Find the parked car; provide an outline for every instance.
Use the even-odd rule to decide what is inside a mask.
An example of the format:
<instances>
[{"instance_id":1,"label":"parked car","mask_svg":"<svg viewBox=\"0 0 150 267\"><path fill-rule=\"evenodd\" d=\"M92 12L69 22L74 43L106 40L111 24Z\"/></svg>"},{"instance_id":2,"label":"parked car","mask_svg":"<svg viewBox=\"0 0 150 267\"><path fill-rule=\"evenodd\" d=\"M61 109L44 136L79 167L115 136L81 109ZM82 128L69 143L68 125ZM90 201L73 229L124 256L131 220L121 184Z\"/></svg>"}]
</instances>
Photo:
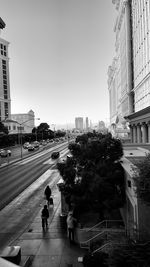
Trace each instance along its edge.
<instances>
[{"instance_id":1,"label":"parked car","mask_svg":"<svg viewBox=\"0 0 150 267\"><path fill-rule=\"evenodd\" d=\"M28 147L28 151L34 151L34 149L35 149L33 145L30 144Z\"/></svg>"},{"instance_id":2,"label":"parked car","mask_svg":"<svg viewBox=\"0 0 150 267\"><path fill-rule=\"evenodd\" d=\"M25 142L23 145L24 150L25 149L29 149L28 148L30 144L29 142Z\"/></svg>"},{"instance_id":3,"label":"parked car","mask_svg":"<svg viewBox=\"0 0 150 267\"><path fill-rule=\"evenodd\" d=\"M55 151L55 152L52 153L51 156L52 159L56 159L59 158L60 154L60 153Z\"/></svg>"},{"instance_id":4,"label":"parked car","mask_svg":"<svg viewBox=\"0 0 150 267\"><path fill-rule=\"evenodd\" d=\"M11 156L11 150L5 149L1 149L0 152L0 156L3 157Z\"/></svg>"},{"instance_id":5,"label":"parked car","mask_svg":"<svg viewBox=\"0 0 150 267\"><path fill-rule=\"evenodd\" d=\"M32 145L35 147L33 148L39 148L39 144L40 145L38 141L34 141Z\"/></svg>"}]
</instances>

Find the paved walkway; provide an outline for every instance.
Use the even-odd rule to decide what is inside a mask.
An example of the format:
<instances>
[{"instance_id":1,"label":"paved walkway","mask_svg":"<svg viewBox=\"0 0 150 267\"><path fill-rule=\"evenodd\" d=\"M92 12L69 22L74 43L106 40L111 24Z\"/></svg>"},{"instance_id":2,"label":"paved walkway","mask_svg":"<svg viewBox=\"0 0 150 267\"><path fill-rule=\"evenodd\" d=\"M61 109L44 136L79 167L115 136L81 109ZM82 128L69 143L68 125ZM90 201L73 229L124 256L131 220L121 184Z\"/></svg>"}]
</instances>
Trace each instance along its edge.
<instances>
[{"instance_id":1,"label":"paved walkway","mask_svg":"<svg viewBox=\"0 0 150 267\"><path fill-rule=\"evenodd\" d=\"M61 221L60 214L61 205L60 202L60 193L58 190L57 185L53 190L54 207L49 207L49 211L50 215L49 220L49 225L48 229L44 232L41 226L41 209L33 221L19 238L10 244L16 246L19 245L21 249L22 260L20 265L24 266L25 261L31 256L33 262L27 266L38 267L81 267L84 265L80 262L78 262L78 257L82 257L86 252L80 248L78 244L70 244L67 236L67 232Z\"/></svg>"}]
</instances>

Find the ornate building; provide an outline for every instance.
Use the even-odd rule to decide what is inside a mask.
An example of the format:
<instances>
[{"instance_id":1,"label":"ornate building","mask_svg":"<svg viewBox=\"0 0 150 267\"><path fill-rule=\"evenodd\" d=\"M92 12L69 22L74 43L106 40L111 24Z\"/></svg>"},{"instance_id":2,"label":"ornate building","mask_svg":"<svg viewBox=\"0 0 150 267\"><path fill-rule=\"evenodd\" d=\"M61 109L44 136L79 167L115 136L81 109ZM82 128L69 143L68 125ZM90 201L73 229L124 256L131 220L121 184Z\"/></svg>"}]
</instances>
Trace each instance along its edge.
<instances>
[{"instance_id":1,"label":"ornate building","mask_svg":"<svg viewBox=\"0 0 150 267\"><path fill-rule=\"evenodd\" d=\"M118 13L114 29L116 36L116 40L115 45L116 55L113 60L112 66L108 67L108 85L110 101L110 122L114 129L114 125L115 129L122 131L123 136L128 135L126 120L123 118L133 112L133 102L132 83L133 79L132 78L132 52L131 33L132 35L131 28L131 6L130 1L118 0L112 0L113 4L115 4L116 9Z\"/></svg>"},{"instance_id":2,"label":"ornate building","mask_svg":"<svg viewBox=\"0 0 150 267\"><path fill-rule=\"evenodd\" d=\"M136 143L150 143L150 2L145 0L141 0L137 1L136 0L132 0L132 29L133 51L133 55L134 77L133 83L134 85L133 90L132 90L135 96L134 99L134 108L135 112L125 118L130 122L131 138L131 142Z\"/></svg>"}]
</instances>

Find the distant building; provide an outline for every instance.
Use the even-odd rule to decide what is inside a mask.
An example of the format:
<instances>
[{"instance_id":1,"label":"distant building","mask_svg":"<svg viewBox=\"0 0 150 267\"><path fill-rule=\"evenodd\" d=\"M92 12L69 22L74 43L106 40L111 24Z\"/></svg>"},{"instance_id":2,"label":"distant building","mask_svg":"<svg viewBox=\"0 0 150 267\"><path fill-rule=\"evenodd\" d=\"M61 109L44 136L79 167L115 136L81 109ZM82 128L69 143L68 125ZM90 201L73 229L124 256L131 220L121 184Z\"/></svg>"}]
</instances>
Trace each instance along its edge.
<instances>
[{"instance_id":1,"label":"distant building","mask_svg":"<svg viewBox=\"0 0 150 267\"><path fill-rule=\"evenodd\" d=\"M85 126L85 130L88 131L89 129L89 122L88 117L86 117Z\"/></svg>"},{"instance_id":2,"label":"distant building","mask_svg":"<svg viewBox=\"0 0 150 267\"><path fill-rule=\"evenodd\" d=\"M32 130L35 126L35 116L33 111L31 109L28 113L20 114L12 114L11 117L12 120L16 121L16 123L14 122L9 123L8 128L10 134L21 133L19 132L26 133L32 133Z\"/></svg>"},{"instance_id":3,"label":"distant building","mask_svg":"<svg viewBox=\"0 0 150 267\"><path fill-rule=\"evenodd\" d=\"M75 120L75 128L80 131L83 131L83 117L76 117Z\"/></svg>"},{"instance_id":4,"label":"distant building","mask_svg":"<svg viewBox=\"0 0 150 267\"><path fill-rule=\"evenodd\" d=\"M9 65L8 48L9 42L1 38L0 39L0 121L2 121L8 118L10 118L11 110L11 106L10 91L9 72ZM3 29L5 26L5 24L1 18L0 19L0 29Z\"/></svg>"}]
</instances>

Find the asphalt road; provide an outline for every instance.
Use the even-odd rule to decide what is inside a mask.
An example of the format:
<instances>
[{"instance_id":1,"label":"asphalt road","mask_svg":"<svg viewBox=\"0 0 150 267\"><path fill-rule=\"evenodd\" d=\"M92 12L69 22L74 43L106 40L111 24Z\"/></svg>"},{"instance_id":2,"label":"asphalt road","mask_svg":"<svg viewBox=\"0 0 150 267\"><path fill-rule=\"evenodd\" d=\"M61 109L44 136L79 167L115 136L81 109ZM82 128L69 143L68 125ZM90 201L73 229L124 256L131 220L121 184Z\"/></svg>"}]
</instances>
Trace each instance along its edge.
<instances>
[{"instance_id":1,"label":"asphalt road","mask_svg":"<svg viewBox=\"0 0 150 267\"><path fill-rule=\"evenodd\" d=\"M56 164L59 159L57 160L52 160L50 156L53 151L60 151L60 158L64 156L68 153L67 152L68 143L62 143L49 148L44 147L46 148L45 149L33 154L30 154L30 157L27 157L23 159L10 164L8 164L4 167L3 168L1 164L0 173L0 210L6 206L11 201L26 188L39 178L39 177L49 169L55 169Z\"/></svg>"}]
</instances>

